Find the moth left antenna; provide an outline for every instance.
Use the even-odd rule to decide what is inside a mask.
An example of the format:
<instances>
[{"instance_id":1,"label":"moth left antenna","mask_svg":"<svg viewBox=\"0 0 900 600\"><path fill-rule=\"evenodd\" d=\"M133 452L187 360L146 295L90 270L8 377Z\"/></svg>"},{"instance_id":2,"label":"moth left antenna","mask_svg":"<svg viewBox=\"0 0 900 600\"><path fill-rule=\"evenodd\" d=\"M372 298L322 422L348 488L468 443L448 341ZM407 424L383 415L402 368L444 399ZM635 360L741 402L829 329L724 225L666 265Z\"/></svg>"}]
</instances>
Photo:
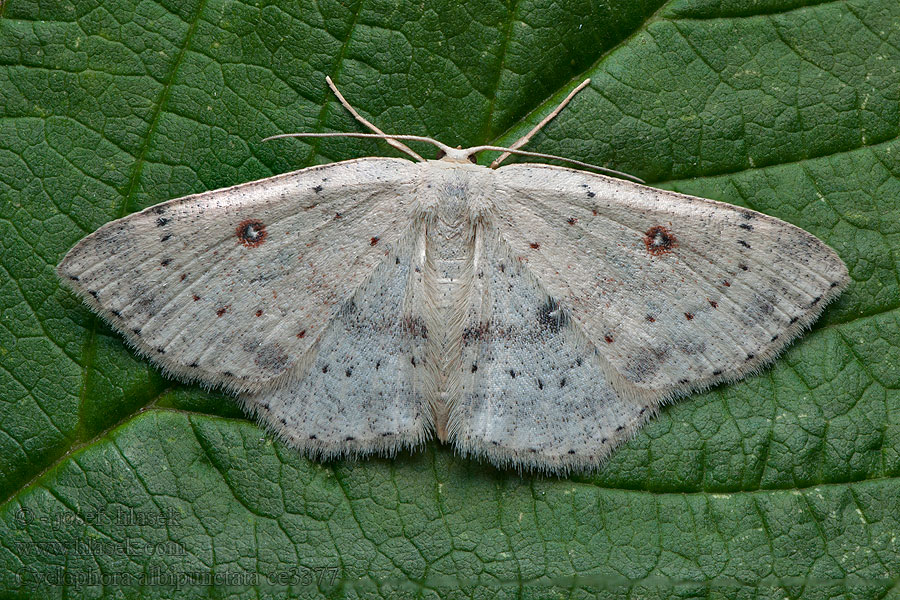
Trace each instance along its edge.
<instances>
[{"instance_id":1,"label":"moth left antenna","mask_svg":"<svg viewBox=\"0 0 900 600\"><path fill-rule=\"evenodd\" d=\"M405 153L420 162L424 162L426 160L413 150L404 144L391 137L366 119L361 115L347 102L330 77L326 76L326 81L330 88L342 105L357 120L375 133L386 137L382 138L391 146Z\"/></svg>"},{"instance_id":2,"label":"moth left antenna","mask_svg":"<svg viewBox=\"0 0 900 600\"><path fill-rule=\"evenodd\" d=\"M583 89L591 82L590 78L586 79L568 94L556 108L536 125L533 129L513 143L508 149L515 150L523 146L530 141L532 137L561 112L570 101ZM491 163L490 167L495 170L504 160L510 156L511 152L505 152Z\"/></svg>"},{"instance_id":3,"label":"moth left antenna","mask_svg":"<svg viewBox=\"0 0 900 600\"><path fill-rule=\"evenodd\" d=\"M292 138L328 138L345 137L369 139L421 141L432 144L442 151L448 154L456 152L462 152L451 148L440 142L432 138L414 135L402 135L378 133L361 133L355 132L341 133L337 132L307 133L301 132L299 133L289 133L273 135L262 139L263 142L277 139Z\"/></svg>"}]
</instances>

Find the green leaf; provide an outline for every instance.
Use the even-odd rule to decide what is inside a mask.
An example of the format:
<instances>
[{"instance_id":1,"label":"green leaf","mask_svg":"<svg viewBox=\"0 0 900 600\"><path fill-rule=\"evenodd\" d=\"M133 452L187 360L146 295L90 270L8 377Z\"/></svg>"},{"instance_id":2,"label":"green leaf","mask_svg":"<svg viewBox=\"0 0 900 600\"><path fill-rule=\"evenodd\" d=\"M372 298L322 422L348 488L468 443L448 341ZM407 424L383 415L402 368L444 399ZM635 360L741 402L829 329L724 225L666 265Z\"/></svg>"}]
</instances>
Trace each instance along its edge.
<instances>
[{"instance_id":1,"label":"green leaf","mask_svg":"<svg viewBox=\"0 0 900 600\"><path fill-rule=\"evenodd\" d=\"M168 0L67 1L9 0L0 6L0 518L0 595L200 597L222 594L210 582L228 583L234 596L271 596L290 589L306 597L626 597L883 597L894 593L900 557L900 277L900 7L895 0L804 1L800 0L550 0L427 2ZM165 379L58 284L52 269L74 242L111 219L176 196L230 185L313 164L393 151L382 143L353 140L259 142L278 132L359 130L323 85L330 74L357 109L387 131L434 136L449 144L509 143L525 132L586 75L594 81L528 147L634 173L654 185L746 206L789 221L819 236L841 254L854 282L811 331L763 373L670 406L595 474L561 479L499 471L436 445L391 459L314 463L267 437L227 396Z\"/></svg>"}]
</instances>

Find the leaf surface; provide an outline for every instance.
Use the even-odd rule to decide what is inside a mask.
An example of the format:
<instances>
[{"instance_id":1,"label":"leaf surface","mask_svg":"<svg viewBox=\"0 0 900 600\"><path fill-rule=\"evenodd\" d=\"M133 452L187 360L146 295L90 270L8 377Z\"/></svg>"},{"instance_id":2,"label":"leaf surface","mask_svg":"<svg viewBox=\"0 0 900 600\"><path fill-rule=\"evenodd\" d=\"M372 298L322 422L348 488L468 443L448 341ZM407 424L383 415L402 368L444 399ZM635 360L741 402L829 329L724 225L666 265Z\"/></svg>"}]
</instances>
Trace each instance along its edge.
<instances>
[{"instance_id":1,"label":"leaf surface","mask_svg":"<svg viewBox=\"0 0 900 600\"><path fill-rule=\"evenodd\" d=\"M596 593L612 597L885 597L893 594L900 565L900 278L900 6L892 0L805 1L797 0L562 0L385 2L67 1L7 0L0 17L0 591L49 597L110 595L122 585L128 597L205 597L217 581L238 597L270 596L288 587L304 597L579 597ZM433 136L449 144L511 143L543 117L576 83L589 76L593 83L528 146L531 150L563 155L632 173L657 186L750 207L799 225L838 250L854 282L818 323L771 367L754 377L690 397L664 410L596 474L562 479L518 475L458 457L438 444L391 460L314 463L266 437L227 396L165 379L58 284L52 268L77 240L110 220L165 200L315 164L394 151L379 142L344 140L259 142L281 132L359 130L323 85L329 74L359 111L386 131Z\"/></svg>"}]
</instances>

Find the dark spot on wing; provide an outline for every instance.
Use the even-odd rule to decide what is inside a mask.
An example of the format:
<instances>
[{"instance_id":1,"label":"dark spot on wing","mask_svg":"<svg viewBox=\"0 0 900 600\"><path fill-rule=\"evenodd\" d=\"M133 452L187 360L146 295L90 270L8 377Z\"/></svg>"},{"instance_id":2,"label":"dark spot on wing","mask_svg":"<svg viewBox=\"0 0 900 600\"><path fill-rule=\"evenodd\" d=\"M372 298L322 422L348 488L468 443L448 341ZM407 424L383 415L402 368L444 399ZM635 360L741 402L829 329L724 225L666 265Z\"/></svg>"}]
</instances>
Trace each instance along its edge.
<instances>
[{"instance_id":1,"label":"dark spot on wing","mask_svg":"<svg viewBox=\"0 0 900 600\"><path fill-rule=\"evenodd\" d=\"M595 197L596 194L592 191L588 191L587 193L587 197L591 198Z\"/></svg>"},{"instance_id":2,"label":"dark spot on wing","mask_svg":"<svg viewBox=\"0 0 900 600\"><path fill-rule=\"evenodd\" d=\"M756 217L753 213L745 211L741 211L741 214L744 219L749 220L750 220Z\"/></svg>"},{"instance_id":3,"label":"dark spot on wing","mask_svg":"<svg viewBox=\"0 0 900 600\"><path fill-rule=\"evenodd\" d=\"M678 380L678 383L684 385L682 384L686 384L690 381L688 379L684 378Z\"/></svg>"},{"instance_id":4,"label":"dark spot on wing","mask_svg":"<svg viewBox=\"0 0 900 600\"><path fill-rule=\"evenodd\" d=\"M546 302L538 308L538 321L542 328L546 329L552 333L556 333L562 328L567 326L569 322L569 318L567 312L559 306L556 300L552 298L548 298Z\"/></svg>"},{"instance_id":5,"label":"dark spot on wing","mask_svg":"<svg viewBox=\"0 0 900 600\"><path fill-rule=\"evenodd\" d=\"M514 379L515 377L516 379L516 374L515 370L511 369L510 368L509 373L510 377Z\"/></svg>"},{"instance_id":6,"label":"dark spot on wing","mask_svg":"<svg viewBox=\"0 0 900 600\"><path fill-rule=\"evenodd\" d=\"M170 239L173 236L170 234L165 234L164 236L160 238L160 242L164 242Z\"/></svg>"},{"instance_id":7,"label":"dark spot on wing","mask_svg":"<svg viewBox=\"0 0 900 600\"><path fill-rule=\"evenodd\" d=\"M342 214L338 212L336 213L335 214L333 218L336 220L342 218Z\"/></svg>"},{"instance_id":8,"label":"dark spot on wing","mask_svg":"<svg viewBox=\"0 0 900 600\"><path fill-rule=\"evenodd\" d=\"M694 316L692 313L687 312L685 313L684 314L686 319L689 320L693 320Z\"/></svg>"},{"instance_id":9,"label":"dark spot on wing","mask_svg":"<svg viewBox=\"0 0 900 600\"><path fill-rule=\"evenodd\" d=\"M345 371L345 376L349 378L350 377L352 376L352 369L348 368Z\"/></svg>"},{"instance_id":10,"label":"dark spot on wing","mask_svg":"<svg viewBox=\"0 0 900 600\"><path fill-rule=\"evenodd\" d=\"M799 317L795 316L796 317L792 317L789 321L789 324L792 325L796 323L799 319Z\"/></svg>"},{"instance_id":11,"label":"dark spot on wing","mask_svg":"<svg viewBox=\"0 0 900 600\"><path fill-rule=\"evenodd\" d=\"M322 373L325 374L328 372L329 367L327 364L323 366L321 370Z\"/></svg>"},{"instance_id":12,"label":"dark spot on wing","mask_svg":"<svg viewBox=\"0 0 900 600\"><path fill-rule=\"evenodd\" d=\"M379 242L380 238L376 236L372 236L370 240L370 246L374 246Z\"/></svg>"},{"instance_id":13,"label":"dark spot on wing","mask_svg":"<svg viewBox=\"0 0 900 600\"><path fill-rule=\"evenodd\" d=\"M564 376L560 381L559 386L561 388L566 386L567 380Z\"/></svg>"},{"instance_id":14,"label":"dark spot on wing","mask_svg":"<svg viewBox=\"0 0 900 600\"><path fill-rule=\"evenodd\" d=\"M151 208L152 212L156 214L162 214L164 213L166 209L163 205L158 205Z\"/></svg>"},{"instance_id":15,"label":"dark spot on wing","mask_svg":"<svg viewBox=\"0 0 900 600\"><path fill-rule=\"evenodd\" d=\"M750 353L746 356L745 361L749 361L755 358L755 354L751 353Z\"/></svg>"},{"instance_id":16,"label":"dark spot on wing","mask_svg":"<svg viewBox=\"0 0 900 600\"><path fill-rule=\"evenodd\" d=\"M276 343L263 344L256 352L254 360L255 364L261 368L271 373L279 373L285 370L289 362L289 358L285 351Z\"/></svg>"},{"instance_id":17,"label":"dark spot on wing","mask_svg":"<svg viewBox=\"0 0 900 600\"><path fill-rule=\"evenodd\" d=\"M419 337L423 339L427 339L427 327L424 321L418 317L405 316L402 321L401 324L402 331L413 337Z\"/></svg>"},{"instance_id":18,"label":"dark spot on wing","mask_svg":"<svg viewBox=\"0 0 900 600\"><path fill-rule=\"evenodd\" d=\"M93 298L98 299L98 292L94 290L89 290L88 292Z\"/></svg>"},{"instance_id":19,"label":"dark spot on wing","mask_svg":"<svg viewBox=\"0 0 900 600\"><path fill-rule=\"evenodd\" d=\"M652 323L656 321L655 317L654 317L650 315L646 315L645 318L648 322Z\"/></svg>"},{"instance_id":20,"label":"dark spot on wing","mask_svg":"<svg viewBox=\"0 0 900 600\"><path fill-rule=\"evenodd\" d=\"M630 381L638 383L645 381L652 377L663 365L669 357L672 347L667 345L658 345L656 346L648 346L640 353L628 363L626 375Z\"/></svg>"},{"instance_id":21,"label":"dark spot on wing","mask_svg":"<svg viewBox=\"0 0 900 600\"><path fill-rule=\"evenodd\" d=\"M236 234L241 243L246 247L253 248L260 246L265 240L267 236L267 231L265 226L261 221L254 219L249 219L241 222L236 229Z\"/></svg>"},{"instance_id":22,"label":"dark spot on wing","mask_svg":"<svg viewBox=\"0 0 900 600\"><path fill-rule=\"evenodd\" d=\"M705 353L707 347L706 342L701 340L693 340L690 339L678 341L675 348L685 355L693 355Z\"/></svg>"},{"instance_id":23,"label":"dark spot on wing","mask_svg":"<svg viewBox=\"0 0 900 600\"><path fill-rule=\"evenodd\" d=\"M678 246L676 237L666 228L662 226L653 226L648 229L644 237L644 241L648 252L654 256L660 256L670 252Z\"/></svg>"},{"instance_id":24,"label":"dark spot on wing","mask_svg":"<svg viewBox=\"0 0 900 600\"><path fill-rule=\"evenodd\" d=\"M256 311L255 316L257 317L261 317L263 313L263 311L264 310L260 309Z\"/></svg>"},{"instance_id":25,"label":"dark spot on wing","mask_svg":"<svg viewBox=\"0 0 900 600\"><path fill-rule=\"evenodd\" d=\"M770 342L773 342L777 340L780 336L780 334L776 334L770 338Z\"/></svg>"},{"instance_id":26,"label":"dark spot on wing","mask_svg":"<svg viewBox=\"0 0 900 600\"><path fill-rule=\"evenodd\" d=\"M187 365L191 368L198 368L199 366L199 364L195 361Z\"/></svg>"},{"instance_id":27,"label":"dark spot on wing","mask_svg":"<svg viewBox=\"0 0 900 600\"><path fill-rule=\"evenodd\" d=\"M139 312L143 312L150 316L152 316L156 314L160 307L160 302L161 298L155 296L151 290L142 285L138 284L133 292L137 299L134 306L136 307Z\"/></svg>"},{"instance_id":28,"label":"dark spot on wing","mask_svg":"<svg viewBox=\"0 0 900 600\"><path fill-rule=\"evenodd\" d=\"M313 191L316 193L320 193L323 189L323 186L319 185L317 185L313 187Z\"/></svg>"},{"instance_id":29,"label":"dark spot on wing","mask_svg":"<svg viewBox=\"0 0 900 600\"><path fill-rule=\"evenodd\" d=\"M573 217L569 217L566 222L570 225L575 225L577 221L577 219Z\"/></svg>"},{"instance_id":30,"label":"dark spot on wing","mask_svg":"<svg viewBox=\"0 0 900 600\"><path fill-rule=\"evenodd\" d=\"M195 302L200 300L200 296L199 296L195 294L192 297L193 301L195 301Z\"/></svg>"},{"instance_id":31,"label":"dark spot on wing","mask_svg":"<svg viewBox=\"0 0 900 600\"><path fill-rule=\"evenodd\" d=\"M708 300L709 303L712 308L716 309L718 308L718 304L716 301L712 300Z\"/></svg>"},{"instance_id":32,"label":"dark spot on wing","mask_svg":"<svg viewBox=\"0 0 900 600\"><path fill-rule=\"evenodd\" d=\"M302 330L298 333L296 335L297 338L300 339L304 338L306 334L306 329Z\"/></svg>"},{"instance_id":33,"label":"dark spot on wing","mask_svg":"<svg viewBox=\"0 0 900 600\"><path fill-rule=\"evenodd\" d=\"M241 346L243 350L249 354L255 352L260 346L262 342L258 339L242 339Z\"/></svg>"},{"instance_id":34,"label":"dark spot on wing","mask_svg":"<svg viewBox=\"0 0 900 600\"><path fill-rule=\"evenodd\" d=\"M158 217L160 218L157 218L156 223L157 227L162 227L166 225L170 222L170 219L162 217Z\"/></svg>"},{"instance_id":35,"label":"dark spot on wing","mask_svg":"<svg viewBox=\"0 0 900 600\"><path fill-rule=\"evenodd\" d=\"M180 277L180 281L184 281L187 276L187 273L182 273Z\"/></svg>"},{"instance_id":36,"label":"dark spot on wing","mask_svg":"<svg viewBox=\"0 0 900 600\"><path fill-rule=\"evenodd\" d=\"M604 340L609 344L613 343L614 340L612 336L607 334L606 336L605 334Z\"/></svg>"},{"instance_id":37,"label":"dark spot on wing","mask_svg":"<svg viewBox=\"0 0 900 600\"><path fill-rule=\"evenodd\" d=\"M741 270L746 271L750 270L749 269L749 267L745 264L739 264L738 266Z\"/></svg>"},{"instance_id":38,"label":"dark spot on wing","mask_svg":"<svg viewBox=\"0 0 900 600\"><path fill-rule=\"evenodd\" d=\"M751 302L745 307L744 312L751 321L755 323L763 320L774 312L774 305L770 300L760 294L754 294Z\"/></svg>"},{"instance_id":39,"label":"dark spot on wing","mask_svg":"<svg viewBox=\"0 0 900 600\"><path fill-rule=\"evenodd\" d=\"M171 265L172 259L170 258L164 258L160 263L160 265L164 267L169 265L170 263Z\"/></svg>"},{"instance_id":40,"label":"dark spot on wing","mask_svg":"<svg viewBox=\"0 0 900 600\"><path fill-rule=\"evenodd\" d=\"M748 231L752 231L753 230L753 226L749 224L745 223L741 223L739 226L739 227Z\"/></svg>"},{"instance_id":41,"label":"dark spot on wing","mask_svg":"<svg viewBox=\"0 0 900 600\"><path fill-rule=\"evenodd\" d=\"M471 366L471 372L474 373L478 370L477 364L473 363Z\"/></svg>"},{"instance_id":42,"label":"dark spot on wing","mask_svg":"<svg viewBox=\"0 0 900 600\"><path fill-rule=\"evenodd\" d=\"M263 284L278 279L281 275L277 272L270 271L266 272L262 272L250 279L249 284Z\"/></svg>"},{"instance_id":43,"label":"dark spot on wing","mask_svg":"<svg viewBox=\"0 0 900 600\"><path fill-rule=\"evenodd\" d=\"M131 331L136 335L140 335L141 333L141 329L139 328L133 328Z\"/></svg>"},{"instance_id":44,"label":"dark spot on wing","mask_svg":"<svg viewBox=\"0 0 900 600\"><path fill-rule=\"evenodd\" d=\"M822 300L822 296L818 296L810 303L810 307L814 306L819 302Z\"/></svg>"},{"instance_id":45,"label":"dark spot on wing","mask_svg":"<svg viewBox=\"0 0 900 600\"><path fill-rule=\"evenodd\" d=\"M73 281L79 281L79 277L74 275L68 275L69 279Z\"/></svg>"},{"instance_id":46,"label":"dark spot on wing","mask_svg":"<svg viewBox=\"0 0 900 600\"><path fill-rule=\"evenodd\" d=\"M218 318L222 316L226 313L228 306L226 306L216 310L216 314Z\"/></svg>"},{"instance_id":47,"label":"dark spot on wing","mask_svg":"<svg viewBox=\"0 0 900 600\"><path fill-rule=\"evenodd\" d=\"M121 315L120 311L116 310L112 310L111 312L114 316L119 317L121 317Z\"/></svg>"},{"instance_id":48,"label":"dark spot on wing","mask_svg":"<svg viewBox=\"0 0 900 600\"><path fill-rule=\"evenodd\" d=\"M541 391L544 387L544 383L542 379L538 378L537 381L538 387Z\"/></svg>"},{"instance_id":49,"label":"dark spot on wing","mask_svg":"<svg viewBox=\"0 0 900 600\"><path fill-rule=\"evenodd\" d=\"M748 249L751 249L751 247L746 241L742 240L738 240L738 243L742 246Z\"/></svg>"},{"instance_id":50,"label":"dark spot on wing","mask_svg":"<svg viewBox=\"0 0 900 600\"><path fill-rule=\"evenodd\" d=\"M352 298L343 304L338 312L338 316L342 318L346 318L351 316L357 312L358 308L355 303L355 302Z\"/></svg>"},{"instance_id":51,"label":"dark spot on wing","mask_svg":"<svg viewBox=\"0 0 900 600\"><path fill-rule=\"evenodd\" d=\"M166 352L164 348L160 347L158 347L157 349L156 347L156 352L162 354L163 354Z\"/></svg>"},{"instance_id":52,"label":"dark spot on wing","mask_svg":"<svg viewBox=\"0 0 900 600\"><path fill-rule=\"evenodd\" d=\"M410 361L413 367L415 367L417 366L417 362L415 356L411 357Z\"/></svg>"},{"instance_id":53,"label":"dark spot on wing","mask_svg":"<svg viewBox=\"0 0 900 600\"><path fill-rule=\"evenodd\" d=\"M535 250L540 248L540 244L535 242L531 242L529 245L532 249L536 249Z\"/></svg>"},{"instance_id":54,"label":"dark spot on wing","mask_svg":"<svg viewBox=\"0 0 900 600\"><path fill-rule=\"evenodd\" d=\"M723 285L726 287L730 287L731 285L729 281L725 280L723 280Z\"/></svg>"},{"instance_id":55,"label":"dark spot on wing","mask_svg":"<svg viewBox=\"0 0 900 600\"><path fill-rule=\"evenodd\" d=\"M717 369L712 372L713 377L714 376L718 376L722 374L723 372L723 370L719 369Z\"/></svg>"},{"instance_id":56,"label":"dark spot on wing","mask_svg":"<svg viewBox=\"0 0 900 600\"><path fill-rule=\"evenodd\" d=\"M839 282L833 282L830 284L830 288L834 288L838 286L839 284Z\"/></svg>"}]
</instances>

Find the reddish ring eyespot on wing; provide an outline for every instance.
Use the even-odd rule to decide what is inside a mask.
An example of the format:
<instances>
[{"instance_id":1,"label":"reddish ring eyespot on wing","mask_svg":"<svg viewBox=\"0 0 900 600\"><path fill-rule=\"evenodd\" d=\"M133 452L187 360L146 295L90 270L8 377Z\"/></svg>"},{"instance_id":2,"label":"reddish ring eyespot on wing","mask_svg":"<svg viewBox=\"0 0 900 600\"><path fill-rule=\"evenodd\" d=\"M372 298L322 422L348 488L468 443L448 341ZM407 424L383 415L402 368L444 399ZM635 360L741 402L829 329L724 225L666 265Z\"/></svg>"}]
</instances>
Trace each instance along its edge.
<instances>
[{"instance_id":1,"label":"reddish ring eyespot on wing","mask_svg":"<svg viewBox=\"0 0 900 600\"><path fill-rule=\"evenodd\" d=\"M236 229L236 234L240 242L245 246L251 248L257 247L263 243L267 236L267 231L265 225L261 221L254 219L249 219L241 222Z\"/></svg>"},{"instance_id":2,"label":"reddish ring eyespot on wing","mask_svg":"<svg viewBox=\"0 0 900 600\"><path fill-rule=\"evenodd\" d=\"M654 226L649 228L645 234L644 239L645 244L649 253L654 256L660 256L669 252L678 246L677 239L668 229L662 226Z\"/></svg>"}]
</instances>

